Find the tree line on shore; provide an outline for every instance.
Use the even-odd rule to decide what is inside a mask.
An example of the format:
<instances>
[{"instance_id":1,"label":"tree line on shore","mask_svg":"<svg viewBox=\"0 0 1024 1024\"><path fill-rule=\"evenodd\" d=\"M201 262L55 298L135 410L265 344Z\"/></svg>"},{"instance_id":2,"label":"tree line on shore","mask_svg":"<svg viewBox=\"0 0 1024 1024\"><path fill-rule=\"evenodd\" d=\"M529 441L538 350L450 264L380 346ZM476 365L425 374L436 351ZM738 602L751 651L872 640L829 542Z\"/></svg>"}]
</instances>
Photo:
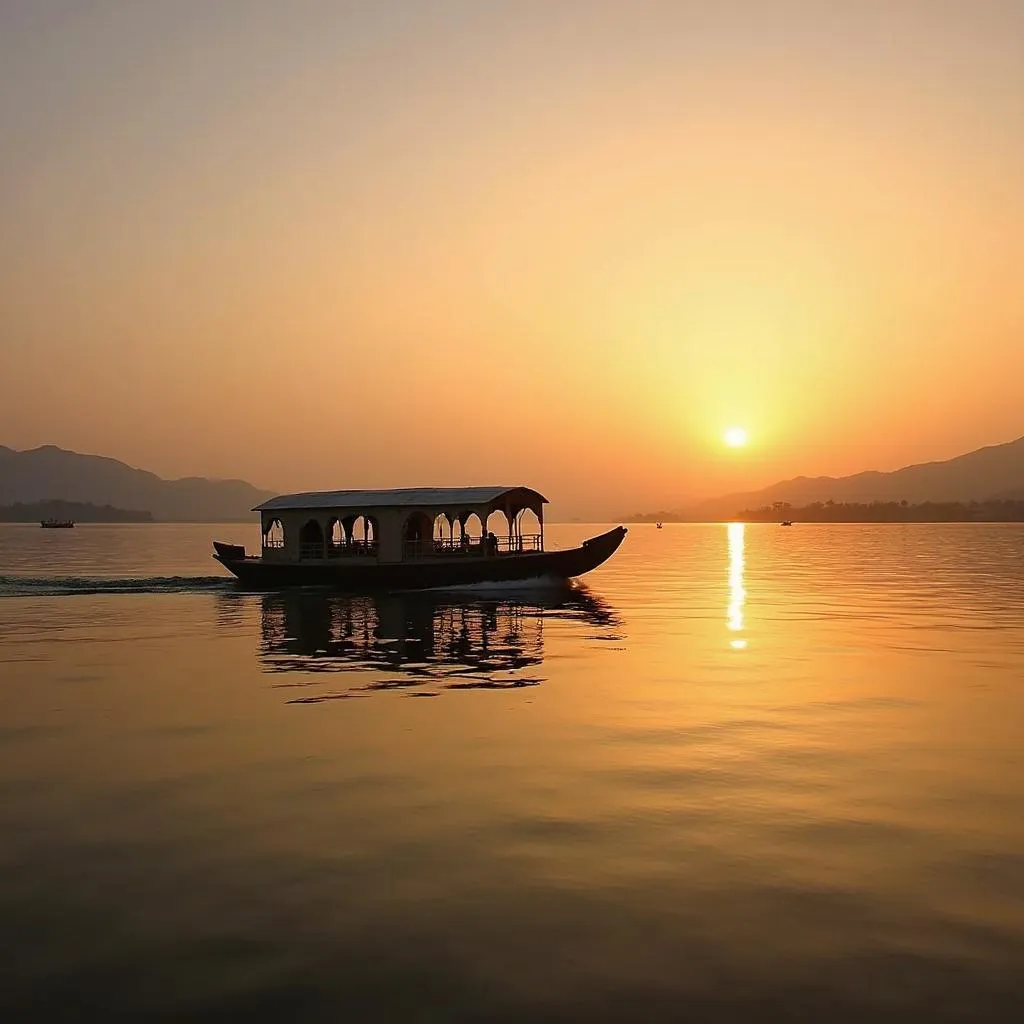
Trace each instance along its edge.
<instances>
[{"instance_id":1,"label":"tree line on shore","mask_svg":"<svg viewBox=\"0 0 1024 1024\"><path fill-rule=\"evenodd\" d=\"M787 502L778 502L736 512L730 517L733 521L756 522L807 522L840 523L875 522L879 523L946 522L1024 522L1024 500L992 499L981 501L957 502L913 502L903 501L841 502L827 501L795 506ZM625 520L634 523L677 522L704 522L708 519L676 511L663 511L650 513L638 513Z\"/></svg>"},{"instance_id":2,"label":"tree line on shore","mask_svg":"<svg viewBox=\"0 0 1024 1024\"><path fill-rule=\"evenodd\" d=\"M904 501L894 501L862 503L825 501L795 507L784 501L736 512L734 519L751 522L774 522L778 521L839 523L856 522L1024 522L1024 500L995 500L960 502L929 502L911 503Z\"/></svg>"},{"instance_id":3,"label":"tree line on shore","mask_svg":"<svg viewBox=\"0 0 1024 1024\"><path fill-rule=\"evenodd\" d=\"M0 507L0 522L16 523L35 522L46 520L104 523L126 523L153 522L153 517L150 512L117 508L113 506L58 500L46 500L28 503L17 503Z\"/></svg>"}]
</instances>

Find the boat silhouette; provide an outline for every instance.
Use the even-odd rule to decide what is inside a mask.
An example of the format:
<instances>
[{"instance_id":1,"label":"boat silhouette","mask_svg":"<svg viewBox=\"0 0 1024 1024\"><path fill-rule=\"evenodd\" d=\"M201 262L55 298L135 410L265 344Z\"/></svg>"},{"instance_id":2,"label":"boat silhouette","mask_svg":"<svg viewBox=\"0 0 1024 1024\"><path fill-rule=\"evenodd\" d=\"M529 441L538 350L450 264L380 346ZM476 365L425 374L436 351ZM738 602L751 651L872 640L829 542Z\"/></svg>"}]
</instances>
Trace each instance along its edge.
<instances>
[{"instance_id":1,"label":"boat silhouette","mask_svg":"<svg viewBox=\"0 0 1024 1024\"><path fill-rule=\"evenodd\" d=\"M392 490L310 492L278 496L256 507L261 516L261 553L250 556L243 546L214 541L214 558L238 578L244 586L256 589L276 589L294 586L328 586L351 593L442 588L543 579L564 581L588 573L614 555L628 531L620 525L573 548L553 551L545 550L543 508L548 499L530 487L407 488ZM497 537L486 525L493 514L503 516L508 535ZM523 532L524 515L535 515L538 533ZM474 519L478 525L474 533L469 526Z\"/></svg>"}]
</instances>

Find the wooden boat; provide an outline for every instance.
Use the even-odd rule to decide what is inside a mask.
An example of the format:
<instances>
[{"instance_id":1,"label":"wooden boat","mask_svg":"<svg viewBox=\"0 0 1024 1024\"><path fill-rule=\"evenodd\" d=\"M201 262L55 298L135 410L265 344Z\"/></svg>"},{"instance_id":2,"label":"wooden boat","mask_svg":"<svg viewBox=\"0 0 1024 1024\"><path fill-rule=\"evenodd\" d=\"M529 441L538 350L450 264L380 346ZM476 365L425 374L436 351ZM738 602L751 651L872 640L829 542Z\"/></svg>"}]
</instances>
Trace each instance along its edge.
<instances>
[{"instance_id":1,"label":"wooden boat","mask_svg":"<svg viewBox=\"0 0 1024 1024\"><path fill-rule=\"evenodd\" d=\"M59 520L51 518L39 521L41 528L48 529L67 529L74 528L75 524L70 520Z\"/></svg>"},{"instance_id":2,"label":"wooden boat","mask_svg":"<svg viewBox=\"0 0 1024 1024\"><path fill-rule=\"evenodd\" d=\"M473 487L388 490L311 492L278 496L252 509L261 515L262 551L257 555L248 555L243 546L214 541L214 557L247 587L269 590L293 586L328 586L351 592L444 588L479 584L523 582L545 578L564 580L585 574L606 561L620 545L627 531L621 525L568 550L545 551L542 508L548 499L527 487ZM488 518L501 512L508 534L500 538L487 530ZM539 533L523 533L523 520L527 510L535 514Z\"/></svg>"}]
</instances>

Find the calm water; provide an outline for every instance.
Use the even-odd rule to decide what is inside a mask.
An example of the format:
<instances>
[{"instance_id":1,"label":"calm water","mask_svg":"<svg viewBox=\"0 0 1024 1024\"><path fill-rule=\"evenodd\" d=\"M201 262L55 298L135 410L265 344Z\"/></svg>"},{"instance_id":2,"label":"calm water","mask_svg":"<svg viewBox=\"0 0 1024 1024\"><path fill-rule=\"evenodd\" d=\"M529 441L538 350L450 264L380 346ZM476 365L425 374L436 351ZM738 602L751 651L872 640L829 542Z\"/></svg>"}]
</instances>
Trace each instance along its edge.
<instances>
[{"instance_id":1,"label":"calm water","mask_svg":"<svg viewBox=\"0 0 1024 1024\"><path fill-rule=\"evenodd\" d=\"M211 535L254 543L254 528L187 526L82 527L69 532L0 526L0 1012L72 1020L103 1013L193 1018L368 1020L1007 1020L1024 1011L1024 528L1017 526L635 526L614 560L573 592L352 599L320 594L240 595L207 555ZM568 525L549 531L563 545L597 529Z\"/></svg>"}]
</instances>

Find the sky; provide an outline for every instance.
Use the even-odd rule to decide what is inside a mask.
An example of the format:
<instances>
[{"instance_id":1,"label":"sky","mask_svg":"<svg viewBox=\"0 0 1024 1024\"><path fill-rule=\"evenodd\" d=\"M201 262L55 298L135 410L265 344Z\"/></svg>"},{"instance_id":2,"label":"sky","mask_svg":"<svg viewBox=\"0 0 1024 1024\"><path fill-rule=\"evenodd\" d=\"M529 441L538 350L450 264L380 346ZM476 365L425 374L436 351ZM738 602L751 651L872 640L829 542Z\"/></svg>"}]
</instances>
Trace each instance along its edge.
<instances>
[{"instance_id":1,"label":"sky","mask_svg":"<svg viewBox=\"0 0 1024 1024\"><path fill-rule=\"evenodd\" d=\"M223 0L4 0L0 23L0 443L20 449L46 443L113 456L162 474L241 477L272 490L526 482L568 514L619 514L767 484L790 475L842 474L945 457L1024 434L1024 10L1021 0L719 0L715 1ZM749 444L733 449L721 440L729 426L748 430Z\"/></svg>"}]
</instances>

